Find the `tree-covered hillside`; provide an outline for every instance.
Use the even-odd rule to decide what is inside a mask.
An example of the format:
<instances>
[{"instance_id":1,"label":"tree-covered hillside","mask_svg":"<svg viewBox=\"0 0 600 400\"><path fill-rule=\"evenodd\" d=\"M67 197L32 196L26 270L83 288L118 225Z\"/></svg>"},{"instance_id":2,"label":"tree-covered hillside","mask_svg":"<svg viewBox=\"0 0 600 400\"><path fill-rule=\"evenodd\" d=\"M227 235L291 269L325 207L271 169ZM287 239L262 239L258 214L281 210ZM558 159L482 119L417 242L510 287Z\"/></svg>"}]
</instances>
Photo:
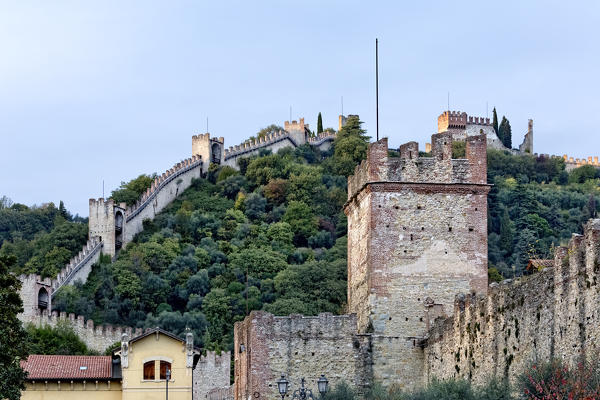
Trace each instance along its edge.
<instances>
[{"instance_id":1,"label":"tree-covered hillside","mask_svg":"<svg viewBox=\"0 0 600 400\"><path fill-rule=\"evenodd\" d=\"M54 277L82 247L86 243L88 231L87 220L70 214L61 201L58 208L51 202L38 207L29 207L18 203L14 203L4 195L0 200L0 256L16 256L16 262L12 272L19 274L37 273L45 277Z\"/></svg>"},{"instance_id":2,"label":"tree-covered hillside","mask_svg":"<svg viewBox=\"0 0 600 400\"><path fill-rule=\"evenodd\" d=\"M186 326L192 328L204 346L217 349L231 348L232 342L232 325L252 310L263 309L280 315L292 313L344 312L346 297L346 218L342 211L346 196L346 178L365 155L368 140L357 119L349 119L348 125L339 133L332 150L322 153L308 146L283 149L276 154L264 153L241 161L240 170L212 165L205 179L198 180L153 221L146 221L144 230L122 251L114 264L106 258L95 267L86 284L63 287L53 302L55 309L84 315L96 322L145 327L159 326L180 334ZM565 242L573 232L581 232L583 223L597 212L598 170L585 166L567 174L560 158L537 158L533 156L515 156L491 149L488 154L488 181L493 184L489 197L489 246L490 278L501 279L524 273L529 257L550 257L553 247ZM45 257L55 246L67 248L56 231L63 223L71 229L78 223L85 229L85 224L55 215L47 221L60 220L42 228L29 227L19 235L19 224L8 225L0 220L0 234L8 230L13 233L5 239L0 252L11 253L22 240L21 247L35 249L35 254L19 259L18 271L25 270L34 256ZM112 196L128 203L152 180L143 176L121 186ZM10 215L42 213L42 209L18 209L13 206L0 211L0 217L10 208ZM65 243L84 240L86 233L65 236ZM456 143L454 157L464 156L464 144Z\"/></svg>"}]
</instances>

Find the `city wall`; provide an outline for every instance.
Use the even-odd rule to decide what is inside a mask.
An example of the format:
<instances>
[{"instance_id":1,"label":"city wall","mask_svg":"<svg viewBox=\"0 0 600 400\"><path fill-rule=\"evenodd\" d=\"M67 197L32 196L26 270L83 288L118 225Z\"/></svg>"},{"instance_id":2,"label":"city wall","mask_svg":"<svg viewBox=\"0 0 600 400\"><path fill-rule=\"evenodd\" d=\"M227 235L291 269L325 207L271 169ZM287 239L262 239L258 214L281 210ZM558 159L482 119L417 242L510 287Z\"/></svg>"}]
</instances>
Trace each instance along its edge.
<instances>
[{"instance_id":1,"label":"city wall","mask_svg":"<svg viewBox=\"0 0 600 400\"><path fill-rule=\"evenodd\" d=\"M528 367L529 363L537 361L547 361L553 358L563 359L572 365L584 359L597 358L600 347L600 266L599 258L600 242L600 220L591 220L586 226L584 235L573 235L568 247L556 249L553 267L530 276L520 278L514 281L490 285L487 295L458 295L455 302L453 316L447 319L437 318L428 336L424 348L427 378L441 378L460 377L469 379L478 384L493 376L506 377L513 381Z\"/></svg>"},{"instance_id":2,"label":"city wall","mask_svg":"<svg viewBox=\"0 0 600 400\"><path fill-rule=\"evenodd\" d=\"M307 386L317 395L316 380L324 373L334 387L339 382L345 381L360 390L371 383L370 371L371 357L370 335L357 335L356 315L335 316L329 313L324 313L314 317L295 315L280 317L261 311L253 311L244 321L236 322L234 329L234 348L235 374L234 393L236 399L272 399L278 396L276 381L283 373L291 384L290 391L299 389L301 377L305 377Z\"/></svg>"},{"instance_id":3,"label":"city wall","mask_svg":"<svg viewBox=\"0 0 600 400\"><path fill-rule=\"evenodd\" d=\"M217 400L226 399L231 392L230 380L231 352L224 352L219 355L212 351L207 351L206 355L202 355L198 361L193 372L193 398L200 400L206 399L213 400Z\"/></svg>"}]
</instances>

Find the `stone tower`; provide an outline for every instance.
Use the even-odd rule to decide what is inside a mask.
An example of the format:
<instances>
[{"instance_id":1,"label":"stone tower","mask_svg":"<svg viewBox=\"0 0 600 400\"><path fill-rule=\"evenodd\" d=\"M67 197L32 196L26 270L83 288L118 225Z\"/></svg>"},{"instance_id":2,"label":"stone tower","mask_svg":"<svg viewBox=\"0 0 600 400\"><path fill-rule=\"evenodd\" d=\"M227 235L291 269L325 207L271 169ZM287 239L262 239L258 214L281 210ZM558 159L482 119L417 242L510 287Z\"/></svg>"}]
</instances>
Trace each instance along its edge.
<instances>
[{"instance_id":1,"label":"stone tower","mask_svg":"<svg viewBox=\"0 0 600 400\"><path fill-rule=\"evenodd\" d=\"M125 226L125 219L126 203L117 204L111 199L106 200L102 198L89 200L89 238L99 237L103 244L103 253L114 257L123 245L123 241Z\"/></svg>"},{"instance_id":2,"label":"stone tower","mask_svg":"<svg viewBox=\"0 0 600 400\"><path fill-rule=\"evenodd\" d=\"M452 159L452 132L432 135L432 158L419 157L418 143L410 142L400 147L400 157L389 157L387 138L369 145L367 157L348 180L348 200L344 210L348 218L348 312L357 314L359 334L372 334L373 378L385 385L395 383L404 387L422 383L424 378L424 354L421 347L427 329L434 317L452 314L455 295L459 293L485 293L487 289L487 195L489 187L486 182L486 135L466 137L466 159Z\"/></svg>"},{"instance_id":3,"label":"stone tower","mask_svg":"<svg viewBox=\"0 0 600 400\"><path fill-rule=\"evenodd\" d=\"M222 164L224 156L224 137L214 138L210 138L210 133L205 133L192 136L192 156L201 156L203 162L209 163Z\"/></svg>"}]
</instances>

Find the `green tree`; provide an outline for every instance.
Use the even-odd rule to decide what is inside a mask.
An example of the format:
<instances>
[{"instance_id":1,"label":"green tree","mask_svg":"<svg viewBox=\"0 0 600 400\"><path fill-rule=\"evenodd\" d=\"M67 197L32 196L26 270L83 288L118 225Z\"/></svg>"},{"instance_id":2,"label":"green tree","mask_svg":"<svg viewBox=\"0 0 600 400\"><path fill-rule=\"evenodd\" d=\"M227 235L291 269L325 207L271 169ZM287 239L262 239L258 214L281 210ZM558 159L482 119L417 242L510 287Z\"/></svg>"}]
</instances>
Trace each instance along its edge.
<instances>
[{"instance_id":1,"label":"green tree","mask_svg":"<svg viewBox=\"0 0 600 400\"><path fill-rule=\"evenodd\" d=\"M508 211L505 207L500 222L500 248L507 254L512 254L514 238L514 225L509 216Z\"/></svg>"},{"instance_id":2,"label":"green tree","mask_svg":"<svg viewBox=\"0 0 600 400\"><path fill-rule=\"evenodd\" d=\"M291 226L292 230L295 234L295 244L305 245L307 242L309 237L317 233L318 225L318 221L308 205L305 203L298 201L290 201L290 202L282 219L282 221L287 223Z\"/></svg>"},{"instance_id":3,"label":"green tree","mask_svg":"<svg viewBox=\"0 0 600 400\"><path fill-rule=\"evenodd\" d=\"M500 139L506 148L511 149L512 147L512 132L509 120L504 116L503 116L502 120L498 129L498 135Z\"/></svg>"},{"instance_id":4,"label":"green tree","mask_svg":"<svg viewBox=\"0 0 600 400\"><path fill-rule=\"evenodd\" d=\"M26 346L26 333L17 317L19 313L23 311L22 302L19 295L20 283L16 276L10 272L12 265L17 261L15 257L0 256L0 347L3 351L0 351L0 399L17 400L21 398L21 391L24 387L24 381L26 374L20 366L20 361L26 359L28 354Z\"/></svg>"},{"instance_id":5,"label":"green tree","mask_svg":"<svg viewBox=\"0 0 600 400\"><path fill-rule=\"evenodd\" d=\"M285 130L280 126L275 124L272 124L258 131L256 135L256 138L261 138L268 135L269 134Z\"/></svg>"},{"instance_id":6,"label":"green tree","mask_svg":"<svg viewBox=\"0 0 600 400\"><path fill-rule=\"evenodd\" d=\"M498 125L498 118L496 109L494 106L493 111L493 127L496 134L498 135L499 126Z\"/></svg>"},{"instance_id":7,"label":"green tree","mask_svg":"<svg viewBox=\"0 0 600 400\"><path fill-rule=\"evenodd\" d=\"M59 323L56 327L46 326L40 327L36 327L30 324L25 328L28 335L30 350L31 354L48 354L71 355L84 355L93 354L79 337L68 323Z\"/></svg>"},{"instance_id":8,"label":"green tree","mask_svg":"<svg viewBox=\"0 0 600 400\"><path fill-rule=\"evenodd\" d=\"M337 175L349 176L353 174L355 166L365 159L368 145L370 137L366 135L366 131L361 127L362 123L357 116L350 116L347 120L346 124L338 133L334 142L333 170Z\"/></svg>"},{"instance_id":9,"label":"green tree","mask_svg":"<svg viewBox=\"0 0 600 400\"><path fill-rule=\"evenodd\" d=\"M319 134L323 132L323 129L322 116L320 111L318 115L317 128L317 134Z\"/></svg>"},{"instance_id":10,"label":"green tree","mask_svg":"<svg viewBox=\"0 0 600 400\"><path fill-rule=\"evenodd\" d=\"M133 205L148 188L150 188L152 183L157 176L156 174L148 175L143 174L128 182L121 182L120 187L111 192L111 198L117 203L125 202L128 205Z\"/></svg>"}]
</instances>

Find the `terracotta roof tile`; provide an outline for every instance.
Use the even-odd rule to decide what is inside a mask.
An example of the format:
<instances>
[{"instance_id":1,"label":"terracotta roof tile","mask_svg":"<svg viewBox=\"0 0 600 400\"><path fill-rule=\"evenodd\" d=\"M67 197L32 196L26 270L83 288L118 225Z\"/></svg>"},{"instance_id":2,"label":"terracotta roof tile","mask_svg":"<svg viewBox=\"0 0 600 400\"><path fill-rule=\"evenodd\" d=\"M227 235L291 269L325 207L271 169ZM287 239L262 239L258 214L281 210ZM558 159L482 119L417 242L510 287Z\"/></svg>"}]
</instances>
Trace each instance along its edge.
<instances>
[{"instance_id":1,"label":"terracotta roof tile","mask_svg":"<svg viewBox=\"0 0 600 400\"><path fill-rule=\"evenodd\" d=\"M527 268L528 270L534 267L538 269L542 269L546 267L553 267L554 265L554 260L552 259L530 259Z\"/></svg>"},{"instance_id":2,"label":"terracotta roof tile","mask_svg":"<svg viewBox=\"0 0 600 400\"><path fill-rule=\"evenodd\" d=\"M28 372L28 380L47 379L111 379L112 360L111 356L76 356L54 355L30 355L27 360L20 363L23 369Z\"/></svg>"}]
</instances>

